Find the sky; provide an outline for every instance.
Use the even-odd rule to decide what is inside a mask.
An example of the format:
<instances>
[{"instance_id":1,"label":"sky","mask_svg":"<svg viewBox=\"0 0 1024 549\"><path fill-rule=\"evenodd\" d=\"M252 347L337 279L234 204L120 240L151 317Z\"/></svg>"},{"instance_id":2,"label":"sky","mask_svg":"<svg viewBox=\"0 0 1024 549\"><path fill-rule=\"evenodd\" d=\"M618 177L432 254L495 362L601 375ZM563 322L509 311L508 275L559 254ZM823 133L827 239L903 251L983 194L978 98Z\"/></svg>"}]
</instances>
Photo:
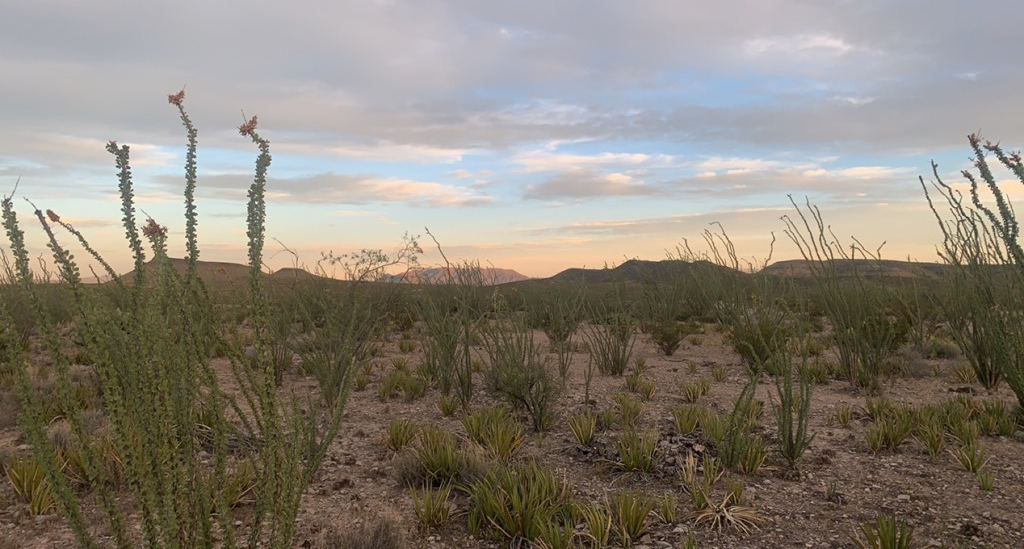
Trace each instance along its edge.
<instances>
[{"instance_id":1,"label":"sky","mask_svg":"<svg viewBox=\"0 0 1024 549\"><path fill-rule=\"evenodd\" d=\"M72 223L121 272L132 263L123 234L114 158L104 149L110 139L131 147L137 207L169 229L172 255L183 254L184 130L167 96L184 88L186 106L199 132L199 243L203 260L245 263L245 195L251 183L256 149L236 128L254 114L274 156L268 179L267 266L315 265L322 253L398 248L404 234L421 235L425 265L441 261L425 231L429 228L451 260L472 260L542 278L571 267L604 267L633 258L663 260L685 241L700 252L703 232L722 224L743 261L763 262L776 238L772 260L798 257L780 217L799 215L789 199L815 205L841 241L854 237L886 258L934 261L941 236L917 177L931 178L932 159L946 182L961 183L960 171L971 167L967 134L977 132L1013 150L1024 146L1023 70L1020 33L1010 22L1024 18L1024 2L761 0L698 2L662 0L502 0L119 1L39 0L3 3L0 19L0 194L14 195L35 256L46 252L27 198Z\"/></svg>"}]
</instances>

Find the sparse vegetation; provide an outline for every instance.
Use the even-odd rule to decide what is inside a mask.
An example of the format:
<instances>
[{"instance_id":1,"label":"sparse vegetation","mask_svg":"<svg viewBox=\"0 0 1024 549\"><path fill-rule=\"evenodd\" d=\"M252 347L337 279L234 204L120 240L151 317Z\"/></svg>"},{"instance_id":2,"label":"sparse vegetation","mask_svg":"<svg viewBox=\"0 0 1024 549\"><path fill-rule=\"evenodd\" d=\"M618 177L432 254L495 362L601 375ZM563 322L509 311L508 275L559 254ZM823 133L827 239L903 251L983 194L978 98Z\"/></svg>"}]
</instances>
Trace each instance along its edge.
<instances>
[{"instance_id":1,"label":"sparse vegetation","mask_svg":"<svg viewBox=\"0 0 1024 549\"><path fill-rule=\"evenodd\" d=\"M393 549L437 543L474 549L497 541L520 547L587 549L638 545L647 533L658 542L694 547L705 534L722 546L778 546L778 529L758 527L794 515L792 543L826 543L815 530L826 521L860 547L911 547L913 529L891 516L856 525L901 491L919 486L908 468L955 490L929 496L930 512L913 519L925 536L972 544L976 526L963 522L954 532L942 511L1012 516L1022 489L1007 476L1020 442L1022 390L1024 259L1012 210L984 161L988 154L1019 176L1020 158L972 137L979 176L968 176L970 195L937 181L945 265L931 267L928 280L886 275L888 264L858 241L843 245L809 202L786 222L787 234L802 250L807 276L783 276L763 262L741 263L725 231L703 233L711 252L670 260L681 272L660 278L488 286L475 263L449 264L432 280L406 285L381 282L385 269L411 267L420 247L410 238L396 256L372 250L346 256L325 255L316 270L342 269L344 282L323 276L284 282L261 271L269 146L249 121L240 130L258 149L246 220L249 261L240 285L217 284L199 274L195 199L195 132L175 94L186 136L184 261L167 256L177 230L136 218L128 149L112 143L126 240L136 270L118 278L77 230L53 212L32 208L51 255L34 263L12 194L3 199L3 225L11 248L0 256L5 284L0 285L0 426L8 445L0 448L8 486L0 495L18 534L51 528L84 547L294 547ZM85 284L63 237L69 234L112 279L108 284ZM326 503L351 502L351 524L300 522L300 504L321 512ZM985 543L1011 546L1017 531L984 528ZM828 511L808 513L800 492ZM872 472L871 490L861 493L862 470Z\"/></svg>"}]
</instances>

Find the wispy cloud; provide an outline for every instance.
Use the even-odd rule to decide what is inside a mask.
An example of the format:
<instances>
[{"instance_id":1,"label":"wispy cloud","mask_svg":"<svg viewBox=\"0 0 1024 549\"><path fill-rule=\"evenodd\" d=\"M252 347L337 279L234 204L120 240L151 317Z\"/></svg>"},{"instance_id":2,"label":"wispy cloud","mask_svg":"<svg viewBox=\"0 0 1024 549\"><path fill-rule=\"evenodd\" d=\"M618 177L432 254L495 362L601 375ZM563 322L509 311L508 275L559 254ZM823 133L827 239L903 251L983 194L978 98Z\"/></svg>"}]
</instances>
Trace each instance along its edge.
<instances>
[{"instance_id":1,"label":"wispy cloud","mask_svg":"<svg viewBox=\"0 0 1024 549\"><path fill-rule=\"evenodd\" d=\"M854 50L855 46L839 37L824 33L805 34L786 36L779 36L749 39L743 42L743 50L747 55L757 56L767 54L782 54L786 55L801 54L812 54L834 56L846 54Z\"/></svg>"},{"instance_id":2,"label":"wispy cloud","mask_svg":"<svg viewBox=\"0 0 1024 549\"><path fill-rule=\"evenodd\" d=\"M459 148L446 148L417 144L380 142L370 145L334 145L320 142L298 141L285 141L275 142L275 149L287 153L328 158L354 159L368 161L451 164L462 160L467 151Z\"/></svg>"},{"instance_id":3,"label":"wispy cloud","mask_svg":"<svg viewBox=\"0 0 1024 549\"><path fill-rule=\"evenodd\" d=\"M758 208L752 207L732 210L683 214L658 217L619 219L611 219L577 222L532 229L525 231L529 234L540 235L551 234L563 237L594 235L602 235L620 237L655 234L662 235L698 235L712 222L722 222L727 227L735 222L740 216L749 220L753 218L769 219L775 222L779 216L790 211L790 208Z\"/></svg>"},{"instance_id":4,"label":"wispy cloud","mask_svg":"<svg viewBox=\"0 0 1024 549\"><path fill-rule=\"evenodd\" d=\"M603 152L595 154L556 153L549 150L534 150L517 154L511 158L512 162L522 167L525 172L538 172L561 171L572 169L607 167L634 167L644 165L669 165L673 160L672 156L660 154Z\"/></svg>"},{"instance_id":5,"label":"wispy cloud","mask_svg":"<svg viewBox=\"0 0 1024 549\"><path fill-rule=\"evenodd\" d=\"M635 179L629 175L622 173L601 174L589 169L577 169L562 172L549 177L540 183L526 186L524 193L524 198L546 200L563 198L572 199L607 197L642 196L651 196L659 194L659 190L648 185L644 181Z\"/></svg>"},{"instance_id":6,"label":"wispy cloud","mask_svg":"<svg viewBox=\"0 0 1024 549\"><path fill-rule=\"evenodd\" d=\"M480 206L493 202L494 198L469 186L465 187L429 181L395 178L384 178L370 174L351 174L322 173L311 176L287 178L274 178L267 193L268 200L285 203L328 205L333 204L401 204L438 207ZM251 181L251 174L218 174L204 177L200 192L210 196L235 200L244 198ZM178 185L177 178L169 176L157 178L165 185Z\"/></svg>"}]
</instances>

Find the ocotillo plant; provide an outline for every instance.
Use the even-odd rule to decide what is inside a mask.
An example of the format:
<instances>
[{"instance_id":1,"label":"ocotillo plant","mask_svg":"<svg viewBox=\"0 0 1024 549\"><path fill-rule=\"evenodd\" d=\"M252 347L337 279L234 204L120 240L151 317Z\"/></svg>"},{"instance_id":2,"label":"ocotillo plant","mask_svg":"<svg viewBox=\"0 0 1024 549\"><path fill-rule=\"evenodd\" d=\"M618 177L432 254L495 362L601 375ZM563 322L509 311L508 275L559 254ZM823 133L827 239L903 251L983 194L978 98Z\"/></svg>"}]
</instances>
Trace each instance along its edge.
<instances>
[{"instance_id":1,"label":"ocotillo plant","mask_svg":"<svg viewBox=\"0 0 1024 549\"><path fill-rule=\"evenodd\" d=\"M106 417L112 428L112 449L91 443L83 417L87 404L75 398L70 362L29 262L29 252L14 207L13 193L2 200L3 224L12 252L14 282L27 299L49 362L44 367L31 365L5 311L0 311L0 329L8 362L14 365L22 407L21 424L36 458L44 467L60 507L81 547L133 548L290 547L300 499L339 429L348 384L332 394L332 406L325 409L279 395L270 350L269 308L261 272L266 212L265 203L266 175L271 162L268 142L257 133L255 116L238 129L258 147L254 178L248 193L248 318L254 333L255 360L220 337L213 328L213 308L205 286L196 274L199 252L195 195L197 181L196 132L184 107L184 91L168 97L177 109L187 134L184 189L186 270L179 275L168 257L168 230L151 218L140 228L136 216L129 146L111 142L106 149L115 156L126 240L135 266L131 279L114 283L115 300L104 301L82 283L78 262L58 238L54 226L66 227L95 259L100 259L82 234L72 230L53 212L35 211L63 285L69 288L74 299L72 324L95 371L102 398L95 409ZM58 462L44 422L44 403L31 381L39 368L51 368L55 377L60 411L71 431L70 447L82 457L82 469L93 490L76 494ZM240 523L230 509L233 496L224 489L233 474L235 458L228 449L245 439L255 469L254 506ZM228 356L236 392L226 392L209 357L214 344ZM110 451L116 452L131 497L122 499L101 460ZM99 530L84 519L83 501L92 500L102 509L106 524ZM143 241L148 242L153 259L147 264Z\"/></svg>"}]
</instances>

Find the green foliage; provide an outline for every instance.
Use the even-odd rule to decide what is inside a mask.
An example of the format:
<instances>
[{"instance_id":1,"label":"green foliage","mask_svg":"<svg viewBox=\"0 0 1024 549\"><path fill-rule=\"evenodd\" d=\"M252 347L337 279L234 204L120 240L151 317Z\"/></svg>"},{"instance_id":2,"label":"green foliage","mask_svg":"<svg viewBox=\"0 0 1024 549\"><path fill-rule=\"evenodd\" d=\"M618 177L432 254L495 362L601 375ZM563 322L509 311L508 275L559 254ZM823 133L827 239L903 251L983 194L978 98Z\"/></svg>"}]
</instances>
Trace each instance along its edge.
<instances>
[{"instance_id":1,"label":"green foliage","mask_svg":"<svg viewBox=\"0 0 1024 549\"><path fill-rule=\"evenodd\" d=\"M15 457L9 459L3 466L7 478L18 499L29 505L29 513L34 516L47 514L53 511L57 504L54 494L44 468L37 460L31 457Z\"/></svg>"},{"instance_id":2,"label":"green foliage","mask_svg":"<svg viewBox=\"0 0 1024 549\"><path fill-rule=\"evenodd\" d=\"M675 524L677 516L678 500L676 495L672 494L657 498L655 512L659 519L665 524Z\"/></svg>"},{"instance_id":3,"label":"green foliage","mask_svg":"<svg viewBox=\"0 0 1024 549\"><path fill-rule=\"evenodd\" d=\"M441 395L438 401L438 409L443 417L449 417L453 415L459 406L459 400L453 395Z\"/></svg>"},{"instance_id":4,"label":"green foliage","mask_svg":"<svg viewBox=\"0 0 1024 549\"><path fill-rule=\"evenodd\" d=\"M34 211L53 258L66 304L53 310L30 267L28 254L11 195L3 199L3 225L12 251L12 281L30 313L49 365L45 373L53 380L54 397L44 399L11 326L6 310L0 314L6 362L16 365L16 386L22 400L22 422L26 437L80 546L90 548L100 546L95 532L103 531L113 545L123 548L141 543L149 547L290 547L300 500L338 431L349 385L348 368L332 379L318 379L324 406L279 394L277 384L290 358L281 326L270 323L271 307L262 276L267 172L271 161L268 142L257 134L255 117L238 129L258 150L247 209L248 286L244 297L253 348L246 350L223 339L216 324L220 314L212 304L211 293L197 275L197 216L194 195L196 179L196 132L183 106L183 92L169 97L186 129L184 245L186 252L184 274L177 272L167 255L169 230L150 218L141 228L136 217L129 147L111 141L106 148L115 158L126 242L134 263L134 275L126 282L116 278L100 291L84 287L76 258L59 242L55 228L66 230L113 277L113 272L82 235L53 212ZM331 359L346 367L376 314L366 302L358 310L367 316L324 326L324 340L340 342L342 350ZM100 397L94 404L80 398L71 366L72 359L92 365ZM55 404L70 428L68 444L58 453L46 435L46 410ZM110 421L112 446L88 443L86 413L98 409ZM232 469L229 454L242 439L253 456L254 475ZM55 327L69 314L80 346L69 356ZM230 362L230 395L209 360L214 348ZM87 522L82 511L83 500L90 500L103 511L105 529ZM237 525L229 510L242 494L251 494L252 509ZM86 494L73 491L69 474L78 476L93 489ZM130 530L128 513L140 518L138 533ZM115 454L122 466L111 469L104 460ZM353 284L350 296L360 296L361 285ZM129 489L129 498L115 491L122 485ZM62 470L63 460L75 465Z\"/></svg>"},{"instance_id":5,"label":"green foliage","mask_svg":"<svg viewBox=\"0 0 1024 549\"><path fill-rule=\"evenodd\" d=\"M410 420L402 418L395 418L389 422L386 429L387 433L386 444L389 449L393 452L399 452L414 442L420 430L420 426L414 422Z\"/></svg>"},{"instance_id":6,"label":"green foliage","mask_svg":"<svg viewBox=\"0 0 1024 549\"><path fill-rule=\"evenodd\" d=\"M984 449L977 440L970 439L962 443L960 447L949 451L954 458L963 468L972 473L976 473L980 470L987 464L988 460L985 455Z\"/></svg>"},{"instance_id":7,"label":"green foliage","mask_svg":"<svg viewBox=\"0 0 1024 549\"><path fill-rule=\"evenodd\" d=\"M505 407L490 407L480 409L464 417L462 423L470 440L480 445L491 458L499 460L508 460L516 455L525 437L521 426Z\"/></svg>"},{"instance_id":8,"label":"green foliage","mask_svg":"<svg viewBox=\"0 0 1024 549\"><path fill-rule=\"evenodd\" d=\"M681 434L690 434L696 431L701 417L701 408L693 405L686 405L672 409L673 423L677 432Z\"/></svg>"},{"instance_id":9,"label":"green foliage","mask_svg":"<svg viewBox=\"0 0 1024 549\"><path fill-rule=\"evenodd\" d=\"M995 481L994 475L986 468L980 468L976 473L976 477L980 488L982 491L989 492L993 490Z\"/></svg>"},{"instance_id":10,"label":"green foliage","mask_svg":"<svg viewBox=\"0 0 1024 549\"><path fill-rule=\"evenodd\" d=\"M682 393L683 400L688 403L694 403L709 392L710 388L710 382L707 378L702 378L695 381L685 381L680 383L680 389Z\"/></svg>"},{"instance_id":11,"label":"green foliage","mask_svg":"<svg viewBox=\"0 0 1024 549\"><path fill-rule=\"evenodd\" d=\"M1019 226L1009 199L999 185L988 163L988 154L992 155L1020 181L1024 183L1024 165L1019 154L1006 154L1001 147L972 134L968 139L974 154L977 175L966 170L961 173L970 184L969 205L961 192L944 183L938 174L938 167L933 163L934 189L943 200L950 217L945 219L934 203L923 178L919 180L944 237L941 257L954 268L950 277L948 295L941 301L954 338L976 372L978 380L989 389L994 388L1001 378L1007 381L1020 403L1024 405L1024 326L1019 320L1024 307L1024 252L1019 241ZM995 205L983 203L981 194L983 187Z\"/></svg>"},{"instance_id":12,"label":"green foliage","mask_svg":"<svg viewBox=\"0 0 1024 549\"><path fill-rule=\"evenodd\" d=\"M593 441L597 428L597 419L596 415L588 411L583 413L572 415L567 419L567 423L570 430L578 444L584 445L588 445Z\"/></svg>"},{"instance_id":13,"label":"green foliage","mask_svg":"<svg viewBox=\"0 0 1024 549\"><path fill-rule=\"evenodd\" d=\"M553 378L546 362L541 355L539 347L534 341L533 331L517 319L501 317L490 324L484 331L484 345L491 363L484 375L486 386L490 392L502 398L515 408L523 410L529 414L534 430L539 432L547 430L554 420L554 404L562 388ZM499 303L497 314L501 315L508 311Z\"/></svg>"},{"instance_id":14,"label":"green foliage","mask_svg":"<svg viewBox=\"0 0 1024 549\"><path fill-rule=\"evenodd\" d=\"M682 323L673 319L660 322L651 328L649 338L665 356L672 356L686 338L694 334L700 333L700 325L692 321Z\"/></svg>"},{"instance_id":15,"label":"green foliage","mask_svg":"<svg viewBox=\"0 0 1024 549\"><path fill-rule=\"evenodd\" d=\"M815 434L808 434L808 426L813 393L813 384L808 380L794 373L789 353L783 353L772 358L776 363L774 369L779 373L775 377L775 385L777 402L775 406L776 426L778 437L779 449L791 468L795 467L797 462L814 439ZM809 361L805 346L799 359L803 365ZM794 389L794 377L796 377L798 387Z\"/></svg>"},{"instance_id":16,"label":"green foliage","mask_svg":"<svg viewBox=\"0 0 1024 549\"><path fill-rule=\"evenodd\" d=\"M836 422L841 426L845 428L849 427L853 414L852 406L847 403L838 403L835 408L834 417Z\"/></svg>"},{"instance_id":17,"label":"green foliage","mask_svg":"<svg viewBox=\"0 0 1024 549\"><path fill-rule=\"evenodd\" d=\"M895 452L906 440L910 436L913 425L910 416L904 413L897 414L887 414L880 417L864 431L866 445L868 450L875 453L885 450Z\"/></svg>"},{"instance_id":18,"label":"green foliage","mask_svg":"<svg viewBox=\"0 0 1024 549\"><path fill-rule=\"evenodd\" d=\"M551 523L563 524L572 509L572 492L566 480L559 478L551 471L532 462L495 467L466 487L469 498L467 516L470 532L476 534L484 528L493 538L534 540L541 536Z\"/></svg>"},{"instance_id":19,"label":"green foliage","mask_svg":"<svg viewBox=\"0 0 1024 549\"><path fill-rule=\"evenodd\" d=\"M913 434L914 438L922 445L927 455L934 456L941 452L945 445L945 439L946 433L944 428L938 417L920 422L914 427Z\"/></svg>"},{"instance_id":20,"label":"green foliage","mask_svg":"<svg viewBox=\"0 0 1024 549\"><path fill-rule=\"evenodd\" d=\"M861 524L859 532L855 531L851 538L855 546L861 549L910 549L913 545L913 530L904 520L897 520L895 516L889 515L880 515L874 523L868 522Z\"/></svg>"},{"instance_id":21,"label":"green foliage","mask_svg":"<svg viewBox=\"0 0 1024 549\"><path fill-rule=\"evenodd\" d=\"M609 504L606 499L603 503L579 504L576 505L576 511L587 528L587 536L593 547L605 547L609 545L613 523L609 508Z\"/></svg>"},{"instance_id":22,"label":"green foliage","mask_svg":"<svg viewBox=\"0 0 1024 549\"><path fill-rule=\"evenodd\" d=\"M447 396L455 389L463 408L468 408L473 392L473 362L470 348L479 336L477 330L481 319L491 305L479 265L472 263L453 265L446 261L444 273L439 279L425 281L426 288L418 297L416 310L424 323L428 337L422 345L428 369L435 374L441 394Z\"/></svg>"},{"instance_id":23,"label":"green foliage","mask_svg":"<svg viewBox=\"0 0 1024 549\"><path fill-rule=\"evenodd\" d=\"M635 427L636 423L643 411L643 403L623 393L618 393L613 397L617 407L619 425L626 430Z\"/></svg>"},{"instance_id":24,"label":"green foliage","mask_svg":"<svg viewBox=\"0 0 1024 549\"><path fill-rule=\"evenodd\" d=\"M654 432L647 432L642 435L631 429L625 432L614 444L619 458L616 467L626 472L647 473L653 471L655 464L655 453L658 437Z\"/></svg>"},{"instance_id":25,"label":"green foliage","mask_svg":"<svg viewBox=\"0 0 1024 549\"><path fill-rule=\"evenodd\" d=\"M790 196L790 200L797 213L798 219L782 216L786 226L785 233L798 248L810 270L824 311L832 326L832 338L838 352L840 365L848 380L872 392L880 389L878 378L887 359L899 345L906 341L910 329L905 319L892 311L894 289L892 285L879 283L874 279L869 280L864 272L881 261L879 250L871 251L855 238L849 246L841 242L825 223L820 211L807 200L805 213ZM841 274L841 267L852 267L852 275Z\"/></svg>"},{"instance_id":26,"label":"green foliage","mask_svg":"<svg viewBox=\"0 0 1024 549\"><path fill-rule=\"evenodd\" d=\"M748 371L753 375L761 372L769 361L787 345L789 335L786 327L784 310L763 305L760 300L753 300L755 310L736 312L730 323L729 339L735 351L741 356Z\"/></svg>"},{"instance_id":27,"label":"green foliage","mask_svg":"<svg viewBox=\"0 0 1024 549\"><path fill-rule=\"evenodd\" d=\"M450 500L451 484L445 484L440 487L425 486L419 489L412 489L411 494L416 518L421 527L425 529L432 529L444 526L448 521L451 514L452 504Z\"/></svg>"},{"instance_id":28,"label":"green foliage","mask_svg":"<svg viewBox=\"0 0 1024 549\"><path fill-rule=\"evenodd\" d=\"M613 529L623 547L631 547L634 541L644 534L647 517L654 509L656 502L643 492L636 490L625 490L613 494L609 500L610 515Z\"/></svg>"},{"instance_id":29,"label":"green foliage","mask_svg":"<svg viewBox=\"0 0 1024 549\"><path fill-rule=\"evenodd\" d=\"M752 410L755 405L753 398L759 379L754 376L741 392L734 404L733 409L726 420L724 436L719 444L719 459L726 468L736 468L744 472L752 472L757 470L763 462L765 453L763 440L751 434L751 430L754 424Z\"/></svg>"},{"instance_id":30,"label":"green foliage","mask_svg":"<svg viewBox=\"0 0 1024 549\"><path fill-rule=\"evenodd\" d=\"M713 409L708 407L702 407L699 423L702 432L705 437L717 445L723 443L729 428L729 423L717 412Z\"/></svg>"},{"instance_id":31,"label":"green foliage","mask_svg":"<svg viewBox=\"0 0 1024 549\"><path fill-rule=\"evenodd\" d=\"M462 471L465 458L458 446L456 438L449 432L437 427L424 427L420 431L412 450L416 469L406 479L409 484L419 483L440 486L451 483L459 477Z\"/></svg>"},{"instance_id":32,"label":"green foliage","mask_svg":"<svg viewBox=\"0 0 1024 549\"><path fill-rule=\"evenodd\" d=\"M620 376L624 374L628 366L636 339L636 322L626 311L622 289L616 285L615 290L609 295L593 304L590 311L591 322L585 324L583 332L590 351L591 357L600 372L605 375Z\"/></svg>"}]
</instances>

